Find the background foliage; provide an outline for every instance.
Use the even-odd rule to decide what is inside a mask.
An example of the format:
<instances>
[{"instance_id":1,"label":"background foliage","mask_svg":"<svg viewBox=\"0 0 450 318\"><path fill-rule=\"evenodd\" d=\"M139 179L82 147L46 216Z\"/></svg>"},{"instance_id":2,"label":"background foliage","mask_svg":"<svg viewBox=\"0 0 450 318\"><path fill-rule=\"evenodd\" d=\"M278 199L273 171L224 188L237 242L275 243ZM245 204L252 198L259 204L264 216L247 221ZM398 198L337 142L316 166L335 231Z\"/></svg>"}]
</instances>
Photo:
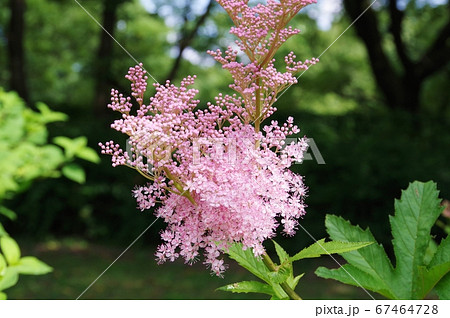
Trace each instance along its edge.
<instances>
[{"instance_id":1,"label":"background foliage","mask_svg":"<svg viewBox=\"0 0 450 318\"><path fill-rule=\"evenodd\" d=\"M324 51L354 20L353 13L359 9L345 3L334 13L331 29L318 29L313 8L293 20L293 25L302 29L302 34L289 40L279 54L294 50L300 60L321 55L321 62L302 75L298 84L290 88L278 101L278 112L273 119L285 120L288 115L293 116L305 135L314 140L326 164L321 166L316 160L308 160L293 169L305 176L309 188L308 211L301 224L317 238L326 237L324 222L326 213L334 213L365 227L369 225L375 237L389 241L389 230L385 225L388 214L393 214L392 200L400 197L400 190L413 180L434 180L441 191L441 198L450 198L450 135L448 131L450 120L449 62L450 6L447 1L407 1L407 6L392 6L398 2L379 0L369 12L324 53ZM215 2L210 7L208 1L145 1L146 11L139 0L78 1L128 51L130 56L116 43L73 1L47 0L0 1L0 83L7 91L16 90L31 106L40 101L70 116L68 121L48 125L50 138L61 135L70 137L87 136L88 145L95 148L98 142L121 138L108 127L115 115L106 108L111 87L127 92L128 85L123 77L129 67L140 61L157 81L162 82L171 77L177 84L186 74L198 74L197 84L203 105L221 91L226 91L231 78L203 51L228 46L234 39L227 33L231 21ZM138 212L130 192L134 185L145 181L126 168L112 169L108 157L103 157L99 166L80 162L87 175L84 186L62 179L38 180L31 189L2 203L18 214L18 222L1 221L12 235L37 240L48 240L69 236L110 244L128 244L155 219L151 212ZM300 233L293 238L281 238L280 244L291 254L312 243L306 234ZM159 242L158 233L163 222L158 222L138 243L153 246ZM421 72L421 67L429 72L413 86L406 85L404 79ZM382 83L390 79L382 76L393 77L392 89L397 93L397 106ZM408 92L417 91L417 108L409 108L405 102ZM376 56L367 41L379 44ZM370 29L369 34L362 34L358 23ZM439 238L444 231L436 227L431 231ZM385 76L375 65L383 64Z\"/></svg>"}]
</instances>

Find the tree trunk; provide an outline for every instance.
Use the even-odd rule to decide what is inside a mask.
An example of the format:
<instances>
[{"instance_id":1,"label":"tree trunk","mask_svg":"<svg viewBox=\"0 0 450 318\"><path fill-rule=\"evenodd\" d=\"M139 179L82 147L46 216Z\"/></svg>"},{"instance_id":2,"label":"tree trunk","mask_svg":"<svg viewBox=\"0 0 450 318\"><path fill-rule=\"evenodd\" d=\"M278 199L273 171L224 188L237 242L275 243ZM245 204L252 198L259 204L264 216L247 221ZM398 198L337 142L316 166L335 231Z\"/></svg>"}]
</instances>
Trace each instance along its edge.
<instances>
[{"instance_id":1,"label":"tree trunk","mask_svg":"<svg viewBox=\"0 0 450 318\"><path fill-rule=\"evenodd\" d=\"M24 20L24 16L26 8L26 0L10 0L9 3L10 11L11 15L7 37L8 37L8 54L10 78L10 89L16 91L25 101L29 102L29 97L26 80L25 71L25 62L23 42L24 40L24 31L25 25Z\"/></svg>"},{"instance_id":2,"label":"tree trunk","mask_svg":"<svg viewBox=\"0 0 450 318\"><path fill-rule=\"evenodd\" d=\"M449 63L450 49L450 18L438 34L432 44L418 60L413 60L407 53L407 45L402 38L402 24L405 12L398 9L397 0L389 0L386 8L389 12L390 22L389 32L391 33L394 43L397 56L401 66L401 70L394 66L383 48L383 37L378 24L377 13L371 9L367 10L354 25L357 33L366 46L373 74L378 87L385 97L386 103L391 109L401 109L416 113L420 108L420 92L426 78L439 71ZM344 8L353 22L371 5L369 1L344 0ZM450 1L446 8L450 11Z\"/></svg>"},{"instance_id":3,"label":"tree trunk","mask_svg":"<svg viewBox=\"0 0 450 318\"><path fill-rule=\"evenodd\" d=\"M123 0L103 0L102 26L105 29L100 32L100 43L98 48L95 69L96 86L95 91L95 111L97 115L101 115L105 113L107 108L106 107L110 100L111 81L112 82L110 69L112 64L113 57L114 33L117 20L117 8Z\"/></svg>"},{"instance_id":4,"label":"tree trunk","mask_svg":"<svg viewBox=\"0 0 450 318\"><path fill-rule=\"evenodd\" d=\"M178 54L165 80L170 80L170 81L174 79L179 68L181 63L183 53L188 46L189 46L196 36L199 29L205 22L211 11L214 1L210 0L208 5L205 11L197 20L192 30L189 33L186 29L187 23L187 18L185 24L182 29L181 37L179 41L178 48L179 49Z\"/></svg>"}]
</instances>

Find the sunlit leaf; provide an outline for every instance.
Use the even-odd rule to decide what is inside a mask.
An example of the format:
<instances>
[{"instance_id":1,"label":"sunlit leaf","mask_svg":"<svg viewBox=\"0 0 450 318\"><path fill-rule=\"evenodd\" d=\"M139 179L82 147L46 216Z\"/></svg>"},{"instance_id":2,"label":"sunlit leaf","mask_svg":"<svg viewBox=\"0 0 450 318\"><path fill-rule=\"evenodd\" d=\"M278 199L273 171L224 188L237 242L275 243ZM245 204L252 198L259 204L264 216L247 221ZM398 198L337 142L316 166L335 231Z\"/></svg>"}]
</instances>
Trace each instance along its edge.
<instances>
[{"instance_id":1,"label":"sunlit leaf","mask_svg":"<svg viewBox=\"0 0 450 318\"><path fill-rule=\"evenodd\" d=\"M81 184L85 182L86 178L85 173L82 167L76 164L71 163L73 164L68 164L62 168L62 174L67 178L71 180Z\"/></svg>"},{"instance_id":2,"label":"sunlit leaf","mask_svg":"<svg viewBox=\"0 0 450 318\"><path fill-rule=\"evenodd\" d=\"M17 214L13 211L9 209L4 206L0 205L0 214L5 216L11 220L13 220L13 221L17 218ZM0 236L1 234L1 228L0 230Z\"/></svg>"},{"instance_id":3,"label":"sunlit leaf","mask_svg":"<svg viewBox=\"0 0 450 318\"><path fill-rule=\"evenodd\" d=\"M20 254L20 249L18 245L14 239L8 236L4 236L0 238L0 246L2 250L4 256L6 260L9 265L13 265L17 264L20 258L21 252Z\"/></svg>"},{"instance_id":4,"label":"sunlit leaf","mask_svg":"<svg viewBox=\"0 0 450 318\"><path fill-rule=\"evenodd\" d=\"M52 271L52 267L49 266L35 257L29 256L20 259L18 263L10 268L15 271L19 274L36 275L41 275L46 274Z\"/></svg>"},{"instance_id":5,"label":"sunlit leaf","mask_svg":"<svg viewBox=\"0 0 450 318\"><path fill-rule=\"evenodd\" d=\"M230 257L235 260L243 267L259 278L265 281L268 281L268 275L270 272L260 258L255 257L251 249L242 250L242 244L236 243L229 248L227 252Z\"/></svg>"},{"instance_id":6,"label":"sunlit leaf","mask_svg":"<svg viewBox=\"0 0 450 318\"><path fill-rule=\"evenodd\" d=\"M2 277L0 277L0 291L4 290L13 286L17 283L19 276L16 272L11 270L8 267Z\"/></svg>"},{"instance_id":7,"label":"sunlit leaf","mask_svg":"<svg viewBox=\"0 0 450 318\"><path fill-rule=\"evenodd\" d=\"M351 251L359 249L368 246L374 242L345 242L337 241L325 242L325 239L321 239L308 247L304 249L289 259L292 261L295 261L306 258L314 258L319 257L322 255L327 255L337 253L342 253Z\"/></svg>"}]
</instances>

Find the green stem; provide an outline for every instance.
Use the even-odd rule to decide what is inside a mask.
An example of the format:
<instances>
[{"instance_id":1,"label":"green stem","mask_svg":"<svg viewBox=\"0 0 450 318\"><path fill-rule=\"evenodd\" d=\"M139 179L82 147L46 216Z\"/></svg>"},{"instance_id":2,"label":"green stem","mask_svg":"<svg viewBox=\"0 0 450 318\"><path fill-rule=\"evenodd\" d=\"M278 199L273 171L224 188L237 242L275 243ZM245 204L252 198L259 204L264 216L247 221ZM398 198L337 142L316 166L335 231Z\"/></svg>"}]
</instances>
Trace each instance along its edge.
<instances>
[{"instance_id":1,"label":"green stem","mask_svg":"<svg viewBox=\"0 0 450 318\"><path fill-rule=\"evenodd\" d=\"M260 86L261 86L260 82L260 78L257 79L257 84L258 88L256 90L255 95L256 101L255 108L255 118L256 118L254 123L255 125L255 131L258 133L260 131L261 117L261 90Z\"/></svg>"},{"instance_id":2,"label":"green stem","mask_svg":"<svg viewBox=\"0 0 450 318\"><path fill-rule=\"evenodd\" d=\"M165 166L163 169L167 177L173 181L175 187L180 193L179 195L186 197L194 206L198 206L197 205L196 201L192 197L190 192L183 189L183 187L178 181L170 172Z\"/></svg>"},{"instance_id":3,"label":"green stem","mask_svg":"<svg viewBox=\"0 0 450 318\"><path fill-rule=\"evenodd\" d=\"M281 287L292 300L302 300L302 298L285 282L280 284ZM270 271L277 272L277 267L266 252L262 256L263 261L266 266Z\"/></svg>"}]
</instances>

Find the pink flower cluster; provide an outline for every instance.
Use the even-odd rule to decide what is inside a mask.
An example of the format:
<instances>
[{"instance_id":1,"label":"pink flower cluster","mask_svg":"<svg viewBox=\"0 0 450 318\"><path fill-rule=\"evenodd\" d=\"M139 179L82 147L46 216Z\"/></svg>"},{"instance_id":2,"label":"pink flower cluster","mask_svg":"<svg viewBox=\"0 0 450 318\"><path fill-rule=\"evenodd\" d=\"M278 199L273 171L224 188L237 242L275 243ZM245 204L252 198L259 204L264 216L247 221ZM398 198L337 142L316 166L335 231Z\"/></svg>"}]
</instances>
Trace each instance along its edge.
<instances>
[{"instance_id":1,"label":"pink flower cluster","mask_svg":"<svg viewBox=\"0 0 450 318\"><path fill-rule=\"evenodd\" d=\"M132 107L132 99L112 90L110 108L121 113L123 117L112 124L113 128L129 136L127 151L112 141L100 145L103 153L111 155L113 166L124 165L134 168L152 182L144 186L138 186L133 192L140 210L147 210L155 207L156 215L168 223L161 235L163 242L157 249L156 256L159 262L172 261L181 256L188 263L194 262L202 249L206 263L216 275L221 275L226 267L219 255L232 244L239 241L246 248L252 248L256 256L264 254L263 241L274 236L276 228L281 224L286 235L294 235L300 217L305 213L304 199L306 190L302 177L291 172L288 168L296 161L301 161L307 146L306 137L286 146L286 137L300 132L291 117L281 127L275 120L261 130L250 122L258 117L267 117L281 87L294 83L296 78L291 75L316 61L304 63L295 62L293 52L285 58L288 67L286 73L278 73L270 59L265 66L254 61L247 65L236 62L236 53L229 49L224 58L220 52L212 53L232 74L234 79L232 86L240 95L220 95L204 109L197 108L199 101L195 99L198 90L191 88L196 77L186 77L178 87L168 82L164 85L154 84L156 92L147 105L144 101L147 78L141 64L130 69L126 78L131 81L132 96L138 104L136 111ZM278 27L272 20L281 21L287 20L309 1L268 1L267 6L259 5L254 9L247 8L247 1L230 1L219 1L238 23L233 32L252 43L261 32L269 36L268 44L274 45L287 36L274 35L267 26ZM257 28L264 26L264 30L250 30L245 19L263 18L272 22L255 24ZM263 54L263 50L258 49L256 54ZM265 108L257 107L262 103Z\"/></svg>"},{"instance_id":2,"label":"pink flower cluster","mask_svg":"<svg viewBox=\"0 0 450 318\"><path fill-rule=\"evenodd\" d=\"M246 65L237 61L238 52L229 46L224 55L220 50L208 51L223 67L231 73L234 83L229 86L243 97L246 110L244 117L247 122L261 121L268 117L276 110L273 105L276 101L277 94L292 85L297 83L297 78L293 75L300 71L307 70L309 66L316 64L319 60L315 58L304 61L294 61L296 57L292 51L284 59L286 66L286 73L279 72L275 67L273 58L276 52L286 40L301 31L290 27L286 27L287 23L304 7L312 3L316 3L316 0L288 0L280 1L268 0L266 5L258 4L253 7L248 5L249 1L235 0L218 0L233 20L236 27L232 27L230 32L240 38L236 42L241 51L245 53L251 62ZM255 102L260 100L260 106Z\"/></svg>"}]
</instances>

